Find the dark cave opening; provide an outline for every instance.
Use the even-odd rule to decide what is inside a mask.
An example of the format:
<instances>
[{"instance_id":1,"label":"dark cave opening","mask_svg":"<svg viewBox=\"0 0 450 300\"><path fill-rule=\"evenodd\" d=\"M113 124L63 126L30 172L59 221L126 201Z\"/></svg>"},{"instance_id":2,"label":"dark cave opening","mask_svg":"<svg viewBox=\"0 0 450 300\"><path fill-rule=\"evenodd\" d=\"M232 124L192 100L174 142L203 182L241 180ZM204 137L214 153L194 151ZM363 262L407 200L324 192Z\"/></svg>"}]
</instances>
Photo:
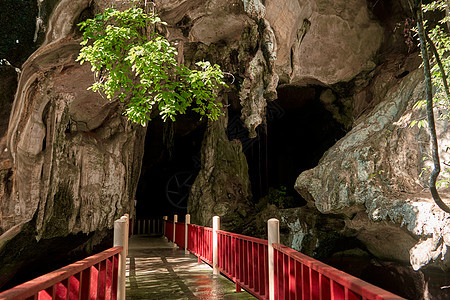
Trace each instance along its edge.
<instances>
[{"instance_id":1,"label":"dark cave opening","mask_svg":"<svg viewBox=\"0 0 450 300\"><path fill-rule=\"evenodd\" d=\"M325 152L348 132L334 117L320 100L320 95L324 91L324 87L303 87L287 86L278 88L278 99L268 103L266 110L266 123L257 127L257 138L248 139L248 131L243 126L240 116L241 106L232 104L228 110L228 118L227 135L230 140L239 139L248 162L253 198L255 203L275 190L275 195L283 195L291 198L288 207L301 207L307 202L294 190L294 183L300 173L316 166ZM175 214L184 215L187 211L187 200L190 189L200 169L201 158L200 154L202 142L207 122L198 121L197 115L180 116L175 123L166 122L156 119L149 122L146 138L141 174L136 194L136 214L138 218Z\"/></svg>"},{"instance_id":2,"label":"dark cave opening","mask_svg":"<svg viewBox=\"0 0 450 300\"><path fill-rule=\"evenodd\" d=\"M206 123L199 121L197 116L184 115L179 117L175 122L164 122L160 119L156 119L149 122L145 141L145 149L140 177L136 194L136 218L144 218L163 215L172 216L176 214L183 217L187 212L187 200L190 189L200 169L200 153L202 140L206 127Z\"/></svg>"},{"instance_id":3,"label":"dark cave opening","mask_svg":"<svg viewBox=\"0 0 450 300\"><path fill-rule=\"evenodd\" d=\"M242 133L247 131L242 127L236 131L236 119L240 118L238 112L231 112L228 130L229 139L237 138L241 140L248 163L253 196L255 202L275 190L284 195L294 197L289 207L298 207L307 203L294 189L295 180L301 172L315 167L325 152L347 133L347 129L333 118L332 114L320 100L320 94L324 91L324 87L306 87L287 86L278 88L278 99L268 104L266 110L266 124L261 124L257 129L258 136L251 140Z\"/></svg>"}]
</instances>

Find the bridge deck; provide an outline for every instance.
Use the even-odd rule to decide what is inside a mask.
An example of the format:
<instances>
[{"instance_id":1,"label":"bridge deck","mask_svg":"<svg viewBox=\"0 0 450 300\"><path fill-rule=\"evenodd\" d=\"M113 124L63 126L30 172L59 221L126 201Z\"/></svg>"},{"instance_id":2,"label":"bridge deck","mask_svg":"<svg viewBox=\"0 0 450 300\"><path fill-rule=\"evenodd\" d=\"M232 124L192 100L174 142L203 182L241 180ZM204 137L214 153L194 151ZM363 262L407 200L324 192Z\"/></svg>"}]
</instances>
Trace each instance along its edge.
<instances>
[{"instance_id":1,"label":"bridge deck","mask_svg":"<svg viewBox=\"0 0 450 300\"><path fill-rule=\"evenodd\" d=\"M129 252L127 260L127 299L231 299L257 299L250 294L244 291L240 293L235 293L235 288L234 283L222 276L212 275L212 269L206 264L197 262L197 258L193 255L185 255L183 250L179 250L169 243L162 237L138 236L132 236L129 241Z\"/></svg>"}]
</instances>

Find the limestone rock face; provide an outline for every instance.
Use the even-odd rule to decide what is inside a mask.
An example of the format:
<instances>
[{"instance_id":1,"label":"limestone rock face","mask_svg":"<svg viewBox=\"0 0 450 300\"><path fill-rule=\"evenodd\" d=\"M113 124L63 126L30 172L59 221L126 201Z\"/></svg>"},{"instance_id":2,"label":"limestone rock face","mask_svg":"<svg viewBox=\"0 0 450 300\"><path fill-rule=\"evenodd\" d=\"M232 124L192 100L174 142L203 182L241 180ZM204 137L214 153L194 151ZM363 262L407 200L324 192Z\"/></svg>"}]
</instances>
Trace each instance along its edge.
<instances>
[{"instance_id":1,"label":"limestone rock face","mask_svg":"<svg viewBox=\"0 0 450 300\"><path fill-rule=\"evenodd\" d=\"M313 202L321 213L342 213L348 215L347 226L356 230L358 238L364 243L371 252L382 258L410 262L416 270L434 260L445 257L447 242L444 237L448 229L448 216L435 205L426 189L430 168L428 134L424 128L410 127L411 121L422 117L425 113L413 108L415 101L424 98L423 72L419 69L412 72L395 85L391 83L381 103L369 114L360 120L346 136L335 144L323 157L318 166L301 174L297 179L295 187L304 198ZM438 121L439 146L442 160L448 160L448 154L445 150L448 146L450 136L447 129L448 123ZM448 201L448 194L444 189L440 194ZM374 85L386 82L380 80Z\"/></svg>"},{"instance_id":2,"label":"limestone rock face","mask_svg":"<svg viewBox=\"0 0 450 300\"><path fill-rule=\"evenodd\" d=\"M367 2L363 0L320 1L316 0L301 1L281 0L266 1L266 19L270 24L275 34L278 46L277 57L275 64L276 71L283 83L300 84L316 83L331 84L348 81L364 70L373 69L375 65L372 59L379 48L383 39L383 29L372 17L367 8Z\"/></svg>"},{"instance_id":3,"label":"limestone rock face","mask_svg":"<svg viewBox=\"0 0 450 300\"><path fill-rule=\"evenodd\" d=\"M113 227L114 220L127 212L132 212L132 202L139 177L145 132L144 128L132 125L124 117L119 103L109 101L87 89L94 81L88 64L81 66L75 60L78 56L80 40L74 35L74 26L81 12L90 5L90 1L70 1L62 0L54 9L48 25L46 39L40 48L31 55L23 65L8 127L7 141L2 147L2 175L0 213L0 235L0 252L28 246L21 243L19 236L27 236L32 244L36 241L85 234L104 232ZM0 266L0 274L11 275L21 266L8 265L4 261ZM5 278L0 276L0 287ZM73 248L81 245L72 244ZM9 273L3 267L8 268Z\"/></svg>"},{"instance_id":4,"label":"limestone rock face","mask_svg":"<svg viewBox=\"0 0 450 300\"><path fill-rule=\"evenodd\" d=\"M248 168L245 156L242 152L242 147L239 141L229 141L225 133L225 128L226 122L224 117L216 121L208 124L202 147L201 163L202 167L192 187L188 205L188 211L192 216L192 222L204 226L211 226L211 217L217 215L222 218L223 228L235 228L239 226L243 219L247 217L249 206L249 200L251 196L250 182L248 176Z\"/></svg>"},{"instance_id":5,"label":"limestone rock face","mask_svg":"<svg viewBox=\"0 0 450 300\"><path fill-rule=\"evenodd\" d=\"M168 23L167 32L168 39L178 43L179 59L189 65L196 61L206 58L221 65L224 70L233 74L235 81L242 81L242 85L231 92L227 91L223 93L237 93L239 97L243 122L249 131L249 137L256 137L256 127L264 121L266 101L276 98L276 87L279 80L272 67L276 54L276 40L269 23L264 23L265 7L258 1L231 1L215 0L177 1L156 1L156 6L161 13L161 18ZM229 228L237 229L248 212L248 204L251 194L247 163L239 141L229 141L225 131L228 122L224 119L208 125L202 148L202 168L192 188L188 206L194 222L209 226L213 215L218 213L223 219L223 224L228 224ZM260 45L260 36L264 37ZM258 26L261 21L264 26Z\"/></svg>"},{"instance_id":6,"label":"limestone rock face","mask_svg":"<svg viewBox=\"0 0 450 300\"><path fill-rule=\"evenodd\" d=\"M265 18L266 9L259 0L249 1L235 0L231 1L217 0L208 0L186 1L172 0L174 1L155 1L156 6L161 13L161 18L168 23L167 34L169 40L176 41L179 45L179 52L183 56L180 60L190 63L193 58L200 59L207 57L214 57L216 53L207 53L202 57L196 57L196 53L190 53L189 49L193 44L209 46L215 44L219 48L226 48L226 56L222 56L215 62L220 63L223 69L243 79L242 85L239 89L240 101L242 108L242 119L249 131L249 137L256 137L256 127L265 121L265 113L266 101L276 99L276 89L278 82L278 77L273 67L277 54L277 45L276 36L269 23Z\"/></svg>"},{"instance_id":7,"label":"limestone rock face","mask_svg":"<svg viewBox=\"0 0 450 300\"><path fill-rule=\"evenodd\" d=\"M193 1L179 0L161 1L157 0L155 5L161 13L161 18L169 24L166 29L168 38L179 45L180 60L188 64L199 58L212 58L222 66L224 70L232 73L238 81L235 92L239 95L241 118L251 138L256 137L256 127L266 121L266 103L277 98L276 89L280 83L298 85L317 84L330 85L340 82L349 81L362 72L367 72L375 68L373 60L382 43L384 30L370 13L365 0L339 1L326 1L310 0L301 2L288 0L277 1L241 0L226 1L220 0L197 0ZM198 179L193 188L191 212L204 224L209 221L213 208L219 202L221 186L214 183L217 179L209 179L204 175L212 173L203 168L211 168L204 165ZM216 152L213 156L209 154L208 165L220 165L229 159L220 157L225 154ZM204 140L214 139L208 135L214 132L208 130ZM239 184L245 186L247 178L237 176L243 180ZM215 138L222 139L222 135L214 131ZM199 56L200 48L209 48ZM234 178L230 173L222 178ZM231 146L224 143L226 149ZM201 191L207 191L201 197ZM210 146L207 151L214 151ZM213 145L212 140L206 143ZM201 213L200 204L204 207Z\"/></svg>"}]
</instances>

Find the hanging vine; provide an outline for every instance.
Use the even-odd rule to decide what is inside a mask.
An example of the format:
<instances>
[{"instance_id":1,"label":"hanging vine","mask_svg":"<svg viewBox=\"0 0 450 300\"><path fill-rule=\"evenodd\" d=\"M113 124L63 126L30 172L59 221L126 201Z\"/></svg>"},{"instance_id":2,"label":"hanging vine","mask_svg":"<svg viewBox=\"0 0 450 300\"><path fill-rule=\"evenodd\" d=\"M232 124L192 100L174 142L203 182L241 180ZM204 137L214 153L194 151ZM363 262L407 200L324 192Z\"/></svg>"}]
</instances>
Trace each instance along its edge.
<instances>
[{"instance_id":1,"label":"hanging vine","mask_svg":"<svg viewBox=\"0 0 450 300\"><path fill-rule=\"evenodd\" d=\"M447 76L445 71L439 54L435 47L433 50L434 45L428 37L428 44L427 41L427 35L425 31L424 21L423 19L422 0L415 0L413 3L410 1L411 6L417 22L417 29L422 59L425 78L426 96L426 103L427 119L431 145L433 164L433 168L431 172L429 183L429 188L434 201L445 212L450 213L450 209L442 200L436 188L436 182L440 172L440 161L439 157L438 144L433 107L432 75L431 72L430 58L428 54L428 46L431 46L431 49L436 59L442 81L442 85L444 85L446 95L448 95L448 86L446 80Z\"/></svg>"}]
</instances>

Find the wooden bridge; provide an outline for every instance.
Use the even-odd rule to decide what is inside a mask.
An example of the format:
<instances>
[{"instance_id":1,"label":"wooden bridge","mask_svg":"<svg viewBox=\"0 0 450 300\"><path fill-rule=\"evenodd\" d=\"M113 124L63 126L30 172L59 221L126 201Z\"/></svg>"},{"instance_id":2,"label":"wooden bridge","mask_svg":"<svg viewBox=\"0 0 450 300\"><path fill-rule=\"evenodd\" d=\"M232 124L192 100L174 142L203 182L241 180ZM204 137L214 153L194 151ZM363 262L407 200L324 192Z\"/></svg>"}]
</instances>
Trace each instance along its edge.
<instances>
[{"instance_id":1,"label":"wooden bridge","mask_svg":"<svg viewBox=\"0 0 450 300\"><path fill-rule=\"evenodd\" d=\"M326 299L335 300L404 299L309 257L279 243L278 220L272 219L268 221L268 241L220 230L220 217L213 217L213 228L191 225L188 214L184 223L178 222L176 215L173 220L139 220L130 227L126 216L115 222L114 247L75 263L0 293L0 299L166 299L299 299L305 300ZM131 237L128 248L129 229L136 234ZM159 237L148 233L160 233Z\"/></svg>"}]
</instances>

